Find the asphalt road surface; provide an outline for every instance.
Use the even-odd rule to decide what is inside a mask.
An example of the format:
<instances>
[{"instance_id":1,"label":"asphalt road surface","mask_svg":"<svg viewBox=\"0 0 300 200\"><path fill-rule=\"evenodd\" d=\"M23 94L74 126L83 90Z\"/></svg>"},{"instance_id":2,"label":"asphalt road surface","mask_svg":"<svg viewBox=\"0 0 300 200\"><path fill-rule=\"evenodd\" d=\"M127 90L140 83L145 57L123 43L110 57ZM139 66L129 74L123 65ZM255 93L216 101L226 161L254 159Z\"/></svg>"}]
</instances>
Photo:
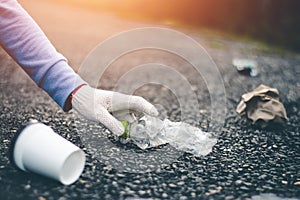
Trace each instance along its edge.
<instances>
[{"instance_id":1,"label":"asphalt road surface","mask_svg":"<svg viewBox=\"0 0 300 200\"><path fill-rule=\"evenodd\" d=\"M126 54L113 61L99 81L101 88L130 91L135 83L148 77L153 77L150 71L143 71L137 76L129 76L118 86L118 81L123 74L134 66L155 62L155 66L173 66L166 71L154 71L156 82L164 85L148 84L136 89L135 94L141 95L159 107L162 116L174 121L185 121L206 131L210 131L212 116L221 110L220 115L224 115L222 127L211 132L219 139L211 153L204 157L197 157L183 152L179 152L167 145L143 151L139 149L131 143L123 144L100 125L85 120L73 111L65 113L53 102L49 96L36 86L8 55L1 48L0 53L0 111L0 147L0 199L111 199L233 199L300 198L300 146L299 119L300 109L299 105L300 83L300 54L283 51L254 42L203 29L173 27L165 24L144 23L128 20L106 13L101 13L74 6L44 1L20 1L42 28L58 50L67 57L71 66L77 71L86 57L97 45L113 35L135 28L154 27L170 28L181 32L192 38L205 48L216 64L219 74L214 75L200 74L188 63L176 54L154 49L143 49ZM57 182L37 175L20 171L9 160L8 151L11 140L21 125L30 119L36 119L50 126L58 133L83 149L88 157L84 172L77 182L69 186L64 186ZM280 93L280 98L286 108L289 120L284 127L268 130L253 126L234 111L243 93L250 91L262 83L277 88ZM250 58L258 62L259 74L256 78L239 74L232 65L232 58ZM175 69L183 77L179 82L171 69ZM201 56L192 51L187 53L193 59ZM187 90L191 90L195 96L187 96ZM212 107L214 100L218 102L218 106ZM189 49L187 45L182 45L182 49ZM216 84L221 77L222 85ZM101 54L96 59L105 59ZM196 97L196 106L191 100ZM120 43L120 48L128 44ZM207 84L211 79L217 81ZM111 48L118 49L118 44ZM189 88L183 85L188 82ZM225 93L222 97L223 86ZM150 41L155 39L146 38Z\"/></svg>"}]
</instances>

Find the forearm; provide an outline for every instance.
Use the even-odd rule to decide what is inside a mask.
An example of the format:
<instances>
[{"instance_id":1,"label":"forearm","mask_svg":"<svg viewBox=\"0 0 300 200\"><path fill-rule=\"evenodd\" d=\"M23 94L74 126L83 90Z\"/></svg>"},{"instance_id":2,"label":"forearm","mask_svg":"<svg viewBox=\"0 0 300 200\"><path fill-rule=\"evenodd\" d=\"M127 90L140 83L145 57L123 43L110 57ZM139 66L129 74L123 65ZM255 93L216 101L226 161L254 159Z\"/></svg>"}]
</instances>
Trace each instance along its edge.
<instances>
[{"instance_id":1,"label":"forearm","mask_svg":"<svg viewBox=\"0 0 300 200\"><path fill-rule=\"evenodd\" d=\"M16 0L0 0L0 44L25 71L36 83L39 87L43 88L63 109L66 100L71 92L79 85L85 82L73 71L73 69L68 64L66 58L56 51L54 47L40 28L28 14L20 5Z\"/></svg>"}]
</instances>

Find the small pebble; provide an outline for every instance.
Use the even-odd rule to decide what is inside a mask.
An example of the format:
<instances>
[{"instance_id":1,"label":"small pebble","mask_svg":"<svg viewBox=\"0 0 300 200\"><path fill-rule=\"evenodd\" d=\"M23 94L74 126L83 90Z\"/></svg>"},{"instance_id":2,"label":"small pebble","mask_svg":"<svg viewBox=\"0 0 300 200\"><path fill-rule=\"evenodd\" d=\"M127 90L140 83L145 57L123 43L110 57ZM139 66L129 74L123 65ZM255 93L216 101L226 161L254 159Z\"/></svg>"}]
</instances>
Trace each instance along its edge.
<instances>
[{"instance_id":1,"label":"small pebble","mask_svg":"<svg viewBox=\"0 0 300 200\"><path fill-rule=\"evenodd\" d=\"M147 192L143 190L139 190L138 193L140 195L145 195L146 193Z\"/></svg>"},{"instance_id":2,"label":"small pebble","mask_svg":"<svg viewBox=\"0 0 300 200\"><path fill-rule=\"evenodd\" d=\"M168 196L168 194L164 192L162 195L163 198L167 198Z\"/></svg>"},{"instance_id":3,"label":"small pebble","mask_svg":"<svg viewBox=\"0 0 300 200\"><path fill-rule=\"evenodd\" d=\"M295 185L300 185L300 181L298 181L293 184Z\"/></svg>"},{"instance_id":4,"label":"small pebble","mask_svg":"<svg viewBox=\"0 0 300 200\"><path fill-rule=\"evenodd\" d=\"M29 190L31 187L32 186L28 184L24 186L25 191L26 190Z\"/></svg>"},{"instance_id":5,"label":"small pebble","mask_svg":"<svg viewBox=\"0 0 300 200\"><path fill-rule=\"evenodd\" d=\"M82 184L84 184L88 182L85 180L79 179L78 182Z\"/></svg>"},{"instance_id":6,"label":"small pebble","mask_svg":"<svg viewBox=\"0 0 300 200\"><path fill-rule=\"evenodd\" d=\"M179 186L181 186L185 184L183 181L180 181L176 184Z\"/></svg>"}]
</instances>

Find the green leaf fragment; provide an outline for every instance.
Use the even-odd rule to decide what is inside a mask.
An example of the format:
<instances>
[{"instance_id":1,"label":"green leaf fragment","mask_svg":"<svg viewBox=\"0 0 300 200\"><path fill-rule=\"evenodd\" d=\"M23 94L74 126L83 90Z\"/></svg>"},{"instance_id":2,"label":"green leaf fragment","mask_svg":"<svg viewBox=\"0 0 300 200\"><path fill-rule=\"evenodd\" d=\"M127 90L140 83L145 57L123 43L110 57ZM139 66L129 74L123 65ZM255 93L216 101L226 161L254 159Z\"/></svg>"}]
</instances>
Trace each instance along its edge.
<instances>
[{"instance_id":1,"label":"green leaf fragment","mask_svg":"<svg viewBox=\"0 0 300 200\"><path fill-rule=\"evenodd\" d=\"M124 132L120 137L124 139L130 138L129 137L130 125L127 121L123 121L121 122L124 128Z\"/></svg>"}]
</instances>

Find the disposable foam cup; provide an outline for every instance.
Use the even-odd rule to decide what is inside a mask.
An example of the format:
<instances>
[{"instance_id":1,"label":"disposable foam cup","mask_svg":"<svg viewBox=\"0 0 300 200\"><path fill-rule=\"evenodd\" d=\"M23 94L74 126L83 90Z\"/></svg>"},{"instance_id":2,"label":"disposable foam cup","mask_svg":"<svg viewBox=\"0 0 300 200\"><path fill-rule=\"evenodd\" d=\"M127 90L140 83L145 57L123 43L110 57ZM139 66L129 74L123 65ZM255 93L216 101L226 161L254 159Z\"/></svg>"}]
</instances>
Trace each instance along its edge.
<instances>
[{"instance_id":1,"label":"disposable foam cup","mask_svg":"<svg viewBox=\"0 0 300 200\"><path fill-rule=\"evenodd\" d=\"M80 176L84 168L85 162L85 155L83 151L72 143L57 134L49 127L36 121L27 124L19 133L15 139L12 151L12 158L16 165L16 166L25 171L33 172L59 181L65 185L73 184Z\"/></svg>"}]
</instances>

